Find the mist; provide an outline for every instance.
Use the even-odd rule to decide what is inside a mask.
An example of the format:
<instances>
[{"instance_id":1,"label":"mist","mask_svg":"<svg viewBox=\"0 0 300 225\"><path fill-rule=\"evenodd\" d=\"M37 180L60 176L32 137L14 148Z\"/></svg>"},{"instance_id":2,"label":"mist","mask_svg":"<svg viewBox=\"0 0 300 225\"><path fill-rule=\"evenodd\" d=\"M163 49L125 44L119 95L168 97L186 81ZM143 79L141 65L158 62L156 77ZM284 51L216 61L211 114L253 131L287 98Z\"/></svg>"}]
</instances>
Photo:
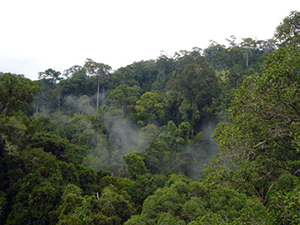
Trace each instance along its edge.
<instances>
[{"instance_id":1,"label":"mist","mask_svg":"<svg viewBox=\"0 0 300 225\"><path fill-rule=\"evenodd\" d=\"M189 170L187 174L186 175L191 178L195 180L202 179L205 177L203 176L205 167L212 159L215 155L219 153L219 147L217 143L213 137L212 137L216 124L214 123L209 123L208 125L204 127L202 131L197 135L200 140L198 143L195 139L194 141L189 147L188 151L191 155L192 161L191 159ZM194 139L197 138L196 136Z\"/></svg>"},{"instance_id":2,"label":"mist","mask_svg":"<svg viewBox=\"0 0 300 225\"><path fill-rule=\"evenodd\" d=\"M83 114L93 115L96 113L96 109L95 108L91 106L91 99L86 95L84 95L80 97L79 98L74 96L66 96L64 99L64 105L69 108L76 112Z\"/></svg>"},{"instance_id":3,"label":"mist","mask_svg":"<svg viewBox=\"0 0 300 225\"><path fill-rule=\"evenodd\" d=\"M122 157L131 152L138 152L142 151L149 145L149 141L151 141L151 138L141 134L140 127L137 126L124 117L122 114L116 114L112 112L106 112L101 115L106 128L105 135L100 135L100 140L95 148L93 152L91 152L85 161L85 165L93 167L96 171L102 169L111 170L115 172L121 169L126 167Z\"/></svg>"},{"instance_id":4,"label":"mist","mask_svg":"<svg viewBox=\"0 0 300 225\"><path fill-rule=\"evenodd\" d=\"M89 97L85 95L80 97L70 96L64 97L63 105L66 111L53 113L44 106L40 107L41 114L52 118L59 121L64 124L70 119L73 113L78 113L78 122L71 122L77 127L79 134L81 131L84 137L88 133L91 147L87 149L83 161L83 165L92 167L96 171L103 169L112 171L116 174L125 171L126 166L123 160L124 156L131 152L140 152L145 150L149 145L149 141L157 141L162 130L154 124L150 124L142 129L126 118L124 112L120 109L113 107L104 106L97 113L93 103L93 97ZM183 173L194 180L203 178L205 164L209 163L214 155L219 152L219 148L212 136L216 123L212 122L206 126L191 140L182 151L183 155L178 155L179 159L170 163L176 172L179 167ZM105 102L105 95L100 94L100 103L103 106ZM88 118L97 118L101 124L95 124ZM83 115L89 115L88 117Z\"/></svg>"}]
</instances>

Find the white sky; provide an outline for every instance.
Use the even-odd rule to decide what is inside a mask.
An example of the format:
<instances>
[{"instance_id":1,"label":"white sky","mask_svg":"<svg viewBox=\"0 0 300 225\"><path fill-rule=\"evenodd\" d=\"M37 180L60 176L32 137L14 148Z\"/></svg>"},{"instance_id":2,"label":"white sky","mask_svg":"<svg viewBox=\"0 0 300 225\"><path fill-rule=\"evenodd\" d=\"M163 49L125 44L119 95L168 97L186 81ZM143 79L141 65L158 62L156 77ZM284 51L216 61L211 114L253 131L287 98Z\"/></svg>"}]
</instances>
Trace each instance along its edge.
<instances>
[{"instance_id":1,"label":"white sky","mask_svg":"<svg viewBox=\"0 0 300 225\"><path fill-rule=\"evenodd\" d=\"M227 42L224 40L234 34L239 42L241 38L249 37L266 40L272 37L276 27L292 10L300 10L300 0L253 0L249 1L233 0L107 0L46 0L0 0L0 71L22 74L33 80L37 79L39 72L51 68L61 72L75 65L83 65L87 57L95 61L107 64L114 69L131 64L135 61L155 59L160 55L160 51L164 50L170 57L177 51L184 50L190 50L194 47L207 48L211 39L223 44Z\"/></svg>"}]
</instances>

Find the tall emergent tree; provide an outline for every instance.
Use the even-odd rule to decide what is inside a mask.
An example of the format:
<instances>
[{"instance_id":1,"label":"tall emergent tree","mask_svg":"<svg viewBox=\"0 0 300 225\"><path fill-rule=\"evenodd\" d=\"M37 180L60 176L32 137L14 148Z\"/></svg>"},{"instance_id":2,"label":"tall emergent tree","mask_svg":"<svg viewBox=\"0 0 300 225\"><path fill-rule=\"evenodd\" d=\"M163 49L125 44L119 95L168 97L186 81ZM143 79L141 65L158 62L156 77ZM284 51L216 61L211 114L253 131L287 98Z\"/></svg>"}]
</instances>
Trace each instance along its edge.
<instances>
[{"instance_id":1,"label":"tall emergent tree","mask_svg":"<svg viewBox=\"0 0 300 225\"><path fill-rule=\"evenodd\" d=\"M58 83L62 80L61 73L50 68L42 72L38 72L39 76L37 77L41 80L38 81L38 85L40 86L43 91L39 94L35 95L35 99L36 111L39 112L39 107L40 109L42 108L47 109L45 113L52 112L57 108L60 112L61 102L61 95L62 87L58 87Z\"/></svg>"},{"instance_id":2,"label":"tall emergent tree","mask_svg":"<svg viewBox=\"0 0 300 225\"><path fill-rule=\"evenodd\" d=\"M97 111L99 108L99 97L100 84L102 84L103 92L103 98L104 96L104 83L109 77L109 72L111 69L112 68L108 65L101 63L94 62L92 59L87 59L84 66L86 69L88 74L92 79L92 80L97 86Z\"/></svg>"},{"instance_id":3,"label":"tall emergent tree","mask_svg":"<svg viewBox=\"0 0 300 225\"><path fill-rule=\"evenodd\" d=\"M60 77L61 73L58 71L53 70L53 69L50 68L48 69L44 72L39 72L39 77L37 78L42 79L48 80L47 81L47 82L51 89L54 89L56 86L57 82L58 82L64 78Z\"/></svg>"}]
</instances>

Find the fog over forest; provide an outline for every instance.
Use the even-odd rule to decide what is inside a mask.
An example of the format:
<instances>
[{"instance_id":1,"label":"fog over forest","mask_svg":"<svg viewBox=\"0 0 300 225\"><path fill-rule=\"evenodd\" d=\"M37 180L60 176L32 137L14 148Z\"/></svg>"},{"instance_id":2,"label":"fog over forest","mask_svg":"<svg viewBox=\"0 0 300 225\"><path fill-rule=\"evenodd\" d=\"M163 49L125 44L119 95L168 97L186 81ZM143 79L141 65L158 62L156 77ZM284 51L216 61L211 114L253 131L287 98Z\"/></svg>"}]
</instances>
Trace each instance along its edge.
<instances>
[{"instance_id":1,"label":"fog over forest","mask_svg":"<svg viewBox=\"0 0 300 225\"><path fill-rule=\"evenodd\" d=\"M20 74L0 72L0 224L189 224L298 224L300 216L300 119L300 11L291 11L276 28L272 39L262 40L246 37L238 41L235 36L227 37L226 45L213 41L204 49L181 50L170 56L163 53L155 59L138 61L115 70L109 65L87 58L85 62L60 71L50 68L38 73L40 79L33 81Z\"/></svg>"}]
</instances>

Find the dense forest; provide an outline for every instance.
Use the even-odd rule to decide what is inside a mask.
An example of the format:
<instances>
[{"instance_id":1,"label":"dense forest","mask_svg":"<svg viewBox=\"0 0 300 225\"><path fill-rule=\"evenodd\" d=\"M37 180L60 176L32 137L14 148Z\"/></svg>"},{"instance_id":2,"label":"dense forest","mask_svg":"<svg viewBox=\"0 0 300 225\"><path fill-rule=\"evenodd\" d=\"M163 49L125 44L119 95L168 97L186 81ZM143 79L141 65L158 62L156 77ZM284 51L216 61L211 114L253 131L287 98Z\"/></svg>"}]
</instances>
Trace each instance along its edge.
<instances>
[{"instance_id":1,"label":"dense forest","mask_svg":"<svg viewBox=\"0 0 300 225\"><path fill-rule=\"evenodd\" d=\"M81 66L76 65L62 72L50 68L40 73L38 81L31 81L23 76L9 73L0 73L0 224L179 224L300 224L300 12L292 11L275 29L274 37L266 41L243 37L239 43L234 36L228 37L226 46L213 41L206 49L194 48L190 51L184 50L177 52L171 57L163 53L156 59L136 62L113 71L109 65L87 59Z\"/></svg>"}]
</instances>

